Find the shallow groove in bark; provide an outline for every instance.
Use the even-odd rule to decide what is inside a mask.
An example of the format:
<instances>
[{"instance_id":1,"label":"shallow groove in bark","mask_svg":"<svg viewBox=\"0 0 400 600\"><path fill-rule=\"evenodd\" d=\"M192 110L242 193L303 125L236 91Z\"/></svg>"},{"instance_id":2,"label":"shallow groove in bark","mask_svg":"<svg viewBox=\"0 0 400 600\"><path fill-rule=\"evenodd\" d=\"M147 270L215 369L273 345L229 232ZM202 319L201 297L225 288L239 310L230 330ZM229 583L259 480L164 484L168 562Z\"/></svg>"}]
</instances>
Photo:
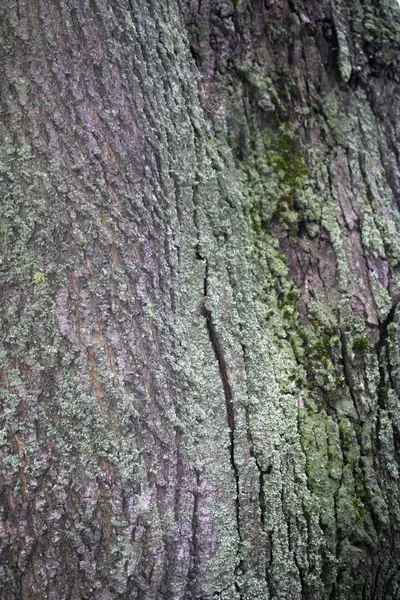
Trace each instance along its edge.
<instances>
[{"instance_id":1,"label":"shallow groove in bark","mask_svg":"<svg viewBox=\"0 0 400 600\"><path fill-rule=\"evenodd\" d=\"M359 411L351 380L349 373L349 368L347 363L348 359L348 355L346 346L345 331L341 331L341 347L343 363L343 370L345 382L346 384L353 402L353 404L358 416L358 419L360 419Z\"/></svg>"},{"instance_id":2,"label":"shallow groove in bark","mask_svg":"<svg viewBox=\"0 0 400 600\"><path fill-rule=\"evenodd\" d=\"M196 597L195 592L196 579L198 575L199 569L198 557L199 553L198 545L199 543L199 513L198 515L199 507L199 494L198 490L200 487L200 474L198 470L196 470L196 481L197 489L193 492L194 498L192 520L191 556L192 556L191 564L188 572L187 581L187 594L184 596L189 600Z\"/></svg>"}]
</instances>

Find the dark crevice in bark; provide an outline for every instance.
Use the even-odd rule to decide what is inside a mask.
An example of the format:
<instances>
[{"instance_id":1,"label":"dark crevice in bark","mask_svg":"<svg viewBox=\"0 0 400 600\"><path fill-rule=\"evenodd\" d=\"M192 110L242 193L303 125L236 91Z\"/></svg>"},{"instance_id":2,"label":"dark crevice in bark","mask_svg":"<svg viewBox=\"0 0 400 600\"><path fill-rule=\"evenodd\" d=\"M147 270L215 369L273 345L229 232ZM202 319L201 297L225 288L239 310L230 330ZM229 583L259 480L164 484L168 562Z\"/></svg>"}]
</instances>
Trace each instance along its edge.
<instances>
[{"instance_id":1,"label":"dark crevice in bark","mask_svg":"<svg viewBox=\"0 0 400 600\"><path fill-rule=\"evenodd\" d=\"M336 584L334 583L332 587L332 589L331 593L329 597L329 600L336 600Z\"/></svg>"},{"instance_id":2,"label":"dark crevice in bark","mask_svg":"<svg viewBox=\"0 0 400 600\"><path fill-rule=\"evenodd\" d=\"M235 480L236 495L235 499L236 513L236 522L239 545L239 557L240 555L240 547L242 539L240 527L240 500L239 471L235 459L235 421L233 399L233 395L229 379L227 363L223 352L220 340L215 327L211 311L205 306L209 291L209 263L207 259L202 259L205 263L204 288L204 300L201 311L205 319L208 333L215 357L218 363L219 373L223 388L225 399L227 417L227 421L229 428L229 436L230 442L229 446L230 460ZM240 590L236 578L234 583L241 598ZM202 258L198 249L197 249L198 258ZM236 568L240 568L240 561Z\"/></svg>"},{"instance_id":3,"label":"dark crevice in bark","mask_svg":"<svg viewBox=\"0 0 400 600\"><path fill-rule=\"evenodd\" d=\"M207 328L213 350L218 363L220 376L223 387L226 405L227 419L231 434L231 451L232 465L235 471L237 471L234 461L234 437L235 425L233 401L233 395L229 380L227 365L222 349L220 341L215 328L212 316L212 312L203 303L202 308L202 313L206 320ZM205 258L204 296L205 300L208 295L209 262Z\"/></svg>"},{"instance_id":4,"label":"dark crevice in bark","mask_svg":"<svg viewBox=\"0 0 400 600\"><path fill-rule=\"evenodd\" d=\"M201 600L210 600L220 598L229 588L230 590L230 586L229 586L216 591L210 594L205 595L201 597Z\"/></svg>"},{"instance_id":5,"label":"dark crevice in bark","mask_svg":"<svg viewBox=\"0 0 400 600\"><path fill-rule=\"evenodd\" d=\"M366 282L368 287L369 295L373 302L373 306L375 307L376 314L379 315L379 309L372 286L371 279L369 273L374 271L370 267L368 261L366 251L364 244L361 244L361 256L363 257L365 265L365 268L368 273L368 277L366 278ZM361 231L360 234L361 236Z\"/></svg>"},{"instance_id":6,"label":"dark crevice in bark","mask_svg":"<svg viewBox=\"0 0 400 600\"><path fill-rule=\"evenodd\" d=\"M249 410L247 406L245 408L246 430L246 434L249 445L250 456L253 458L259 474L259 490L258 499L260 510L260 524L262 532L267 533L266 526L266 520L267 508L264 488L265 476L271 474L273 469L272 463L267 468L263 469L256 454L254 447L254 443L250 425ZM268 564L266 561L265 578L270 598L273 598L275 593L270 575L270 571L272 560L272 537L269 533L269 541L270 559ZM241 338L239 342L242 351L243 363L246 380L247 396L250 397L250 392L247 386L247 370L246 366L247 360L246 353L247 355L246 347ZM234 292L235 286L232 277L231 269L227 268L231 288ZM241 321L239 321L239 332L242 339L244 333Z\"/></svg>"},{"instance_id":7,"label":"dark crevice in bark","mask_svg":"<svg viewBox=\"0 0 400 600\"><path fill-rule=\"evenodd\" d=\"M199 471L196 468L196 485L197 489L193 493L194 497L192 519L192 531L191 546L190 550L191 554L191 562L187 577L187 581L185 597L188 600L196 597L196 582L199 572L199 496L199 489L201 484Z\"/></svg>"},{"instance_id":8,"label":"dark crevice in bark","mask_svg":"<svg viewBox=\"0 0 400 600\"><path fill-rule=\"evenodd\" d=\"M386 362L387 370L386 372L383 362L383 357L382 355L384 350L388 351L388 328L391 323L393 323L396 309L399 301L396 299L391 308L387 316L384 320L379 322L379 338L375 345L379 368L379 375L380 377L377 392L378 400L378 404L381 409L385 409L385 401L388 383L393 387L392 372L392 367L389 358ZM388 377L388 382L386 379L386 373Z\"/></svg>"},{"instance_id":9,"label":"dark crevice in bark","mask_svg":"<svg viewBox=\"0 0 400 600\"><path fill-rule=\"evenodd\" d=\"M249 411L245 410L246 418L247 435L249 442L250 455L253 458L259 473L259 493L258 498L260 510L260 520L261 530L267 534L266 525L266 520L267 508L264 488L265 476L272 474L272 464L268 465L267 469L263 469L258 460L254 447L249 420ZM272 537L269 535L270 545L270 559L269 564L266 565L265 577L270 598L274 598L274 589L269 572L271 566L272 556ZM244 352L243 344L242 346L243 352Z\"/></svg>"},{"instance_id":10,"label":"dark crevice in bark","mask_svg":"<svg viewBox=\"0 0 400 600\"><path fill-rule=\"evenodd\" d=\"M379 338L375 345L378 363L379 373L379 382L377 388L377 399L379 408L376 425L376 445L378 452L382 451L380 436L381 426L381 412L387 411L387 393L390 388L395 389L392 374L392 366L390 361L388 331L389 326L393 323L397 306L400 301L396 298L393 302L392 306L388 314L384 320L379 322ZM379 531L379 521L371 511L374 524L376 530ZM393 435L393 442L395 449L397 453L396 435ZM391 545L393 545L396 534L392 530ZM385 463L379 459L382 471L385 471ZM383 485L379 484L381 489Z\"/></svg>"},{"instance_id":11,"label":"dark crevice in bark","mask_svg":"<svg viewBox=\"0 0 400 600\"><path fill-rule=\"evenodd\" d=\"M303 571L299 563L296 551L294 549L293 554L294 562L298 571L301 588L302 597L306 597L305 595L307 591L306 581L304 576Z\"/></svg>"}]
</instances>

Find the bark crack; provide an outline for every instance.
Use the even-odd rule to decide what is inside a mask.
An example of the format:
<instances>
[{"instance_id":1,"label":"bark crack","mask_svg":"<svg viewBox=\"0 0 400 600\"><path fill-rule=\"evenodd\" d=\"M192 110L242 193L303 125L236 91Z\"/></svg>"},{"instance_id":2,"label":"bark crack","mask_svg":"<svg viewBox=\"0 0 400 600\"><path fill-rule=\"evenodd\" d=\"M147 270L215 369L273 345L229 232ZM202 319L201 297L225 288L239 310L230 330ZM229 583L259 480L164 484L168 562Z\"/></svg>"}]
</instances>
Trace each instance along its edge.
<instances>
[{"instance_id":1,"label":"bark crack","mask_svg":"<svg viewBox=\"0 0 400 600\"><path fill-rule=\"evenodd\" d=\"M194 498L193 503L192 521L191 526L192 530L191 551L191 564L188 573L186 591L186 598L194 598L196 592L195 588L197 579L199 574L199 502L201 482L200 477L200 473L196 468L195 472L196 478L196 488L193 493Z\"/></svg>"},{"instance_id":2,"label":"bark crack","mask_svg":"<svg viewBox=\"0 0 400 600\"><path fill-rule=\"evenodd\" d=\"M201 256L197 247L197 256L205 262L204 287L204 299L201 310L202 314L205 319L209 338L218 364L219 374L223 388L225 400L227 421L229 428L229 450L231 467L234 474L235 486L235 492L236 523L239 545L239 557L242 538L240 528L240 495L239 472L235 459L235 418L234 411L233 394L229 379L227 363L223 352L221 342L216 330L211 310L205 305L209 292L209 261ZM235 579L235 586L241 598L239 587ZM240 561L237 567L240 568Z\"/></svg>"},{"instance_id":3,"label":"bark crack","mask_svg":"<svg viewBox=\"0 0 400 600\"><path fill-rule=\"evenodd\" d=\"M272 565L272 534L267 529L267 518L266 520L267 510L266 499L264 485L266 475L270 475L272 471L272 464L270 464L264 470L258 458L251 430L249 408L247 405L245 408L246 428L246 433L249 445L250 455L253 459L257 468L259 477L259 489L258 498L260 513L260 525L263 532L268 535L268 551L266 552L265 579L269 593L271 599L274 595L274 587L271 579L270 572ZM248 398L250 395L247 380L248 376L246 350L246 346L241 338L240 343L242 353L244 370L246 378L246 386ZM230 269L228 269L229 280L232 290L236 289L232 280ZM242 323L240 319L239 326L240 336L243 337Z\"/></svg>"},{"instance_id":4,"label":"bark crack","mask_svg":"<svg viewBox=\"0 0 400 600\"><path fill-rule=\"evenodd\" d=\"M226 405L227 416L227 420L232 436L231 455L233 451L233 435L235 428L235 424L233 402L233 396L228 374L227 364L222 350L221 343L216 331L212 316L212 312L203 303L202 308L202 313L206 320L207 329L213 350L218 363L220 376L223 387ZM208 292L208 280L209 268L208 261L206 260L204 284L204 297L207 298Z\"/></svg>"},{"instance_id":5,"label":"bark crack","mask_svg":"<svg viewBox=\"0 0 400 600\"><path fill-rule=\"evenodd\" d=\"M397 299L393 304L387 316L384 320L379 322L379 338L375 345L378 361L380 379L377 390L378 398L378 404L380 408L385 408L385 392L387 384L386 383L385 370L382 361L381 353L385 349L388 356L387 364L388 382L393 388L392 373L392 367L390 360L387 346L388 338L388 327L394 320L395 312L399 302Z\"/></svg>"}]
</instances>

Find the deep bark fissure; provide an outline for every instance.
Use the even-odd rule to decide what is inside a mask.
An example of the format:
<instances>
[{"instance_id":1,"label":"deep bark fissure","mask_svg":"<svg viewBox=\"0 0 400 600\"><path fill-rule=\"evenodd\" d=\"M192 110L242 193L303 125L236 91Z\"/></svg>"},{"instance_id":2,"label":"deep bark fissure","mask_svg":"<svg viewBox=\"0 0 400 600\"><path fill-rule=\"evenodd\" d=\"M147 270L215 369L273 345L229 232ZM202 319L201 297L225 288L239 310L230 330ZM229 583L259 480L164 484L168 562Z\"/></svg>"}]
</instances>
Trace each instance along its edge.
<instances>
[{"instance_id":1,"label":"deep bark fissure","mask_svg":"<svg viewBox=\"0 0 400 600\"><path fill-rule=\"evenodd\" d=\"M209 261L205 257L204 292L204 300L201 308L202 314L206 321L207 330L213 351L218 364L219 374L222 384L224 394L228 428L229 426L229 451L231 467L234 474L235 490L235 500L236 524L239 544L237 549L239 560L236 570L240 567L240 563L241 545L242 539L240 523L240 494L239 471L235 459L235 418L234 411L233 394L229 379L228 368L220 339L215 327L211 310L207 308L206 304L209 292ZM240 595L240 589L236 578L235 585L238 592Z\"/></svg>"},{"instance_id":2,"label":"deep bark fissure","mask_svg":"<svg viewBox=\"0 0 400 600\"><path fill-rule=\"evenodd\" d=\"M268 533L269 545L269 561L266 561L265 570L265 577L270 598L273 598L274 594L274 589L268 567L271 565L272 559L272 538L271 534L267 532L266 525L266 513L267 509L264 486L265 484L265 476L272 474L272 464L268 465L267 469L263 469L259 462L259 460L254 449L254 442L251 433L251 428L249 418L249 411L247 407L245 411L247 435L249 443L250 456L253 458L258 471L258 477L259 485L258 500L260 512L260 523L261 529L264 533ZM242 344L242 349L244 353L244 348Z\"/></svg>"},{"instance_id":3,"label":"deep bark fissure","mask_svg":"<svg viewBox=\"0 0 400 600\"><path fill-rule=\"evenodd\" d=\"M258 501L260 512L260 526L262 531L266 534L268 533L270 557L269 558L269 565L267 560L265 567L265 577L270 598L273 598L275 592L268 566L272 563L272 539L271 534L266 531L266 510L267 510L264 484L265 486L265 476L272 474L272 464L269 464L267 468L263 469L257 456L251 429L249 408L246 404L245 409L246 435L248 442L250 455L254 460L258 473L259 488L258 495ZM239 317L239 333L240 339L239 341L241 350L247 395L250 396L248 385L248 375L246 352L246 347L243 341L243 330L242 319ZM234 294L235 286L232 276L231 269L228 268L228 274L230 286ZM205 285L205 291L208 289ZM206 272L206 280L208 275Z\"/></svg>"},{"instance_id":4,"label":"deep bark fissure","mask_svg":"<svg viewBox=\"0 0 400 600\"><path fill-rule=\"evenodd\" d=\"M218 335L216 331L212 317L212 312L203 304L202 309L202 313L206 320L207 328L212 347L219 366L219 373L223 388L225 400L227 417L227 421L230 431L231 437L230 452L235 472L236 472L236 468L234 465L234 442L235 422L232 392L227 371L227 366Z\"/></svg>"},{"instance_id":5,"label":"deep bark fissure","mask_svg":"<svg viewBox=\"0 0 400 600\"><path fill-rule=\"evenodd\" d=\"M378 329L379 333L379 337L375 345L376 352L379 368L379 379L377 396L378 394L378 404L381 409L385 409L385 400L388 384L393 388L392 371L392 367L388 350L388 328L394 321L396 309L400 301L396 298L393 303L389 313L383 321L379 321ZM386 353L386 364L388 381L386 381L386 373L383 364L384 353Z\"/></svg>"}]
</instances>

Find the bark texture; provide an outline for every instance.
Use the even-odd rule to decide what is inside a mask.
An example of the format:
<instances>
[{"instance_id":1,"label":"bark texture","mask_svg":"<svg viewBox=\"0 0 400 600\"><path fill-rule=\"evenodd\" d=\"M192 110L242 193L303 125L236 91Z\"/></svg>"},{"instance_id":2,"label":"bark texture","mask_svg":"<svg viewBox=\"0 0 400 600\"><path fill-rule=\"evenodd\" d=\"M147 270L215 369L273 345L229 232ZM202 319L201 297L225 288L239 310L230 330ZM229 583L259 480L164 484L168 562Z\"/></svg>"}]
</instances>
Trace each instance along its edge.
<instances>
[{"instance_id":1,"label":"bark texture","mask_svg":"<svg viewBox=\"0 0 400 600\"><path fill-rule=\"evenodd\" d=\"M2 0L0 7L0 295L1 299L0 560L0 600L208 600L385 600L400 599L400 306L400 156L400 7L396 1L296 0Z\"/></svg>"}]
</instances>

